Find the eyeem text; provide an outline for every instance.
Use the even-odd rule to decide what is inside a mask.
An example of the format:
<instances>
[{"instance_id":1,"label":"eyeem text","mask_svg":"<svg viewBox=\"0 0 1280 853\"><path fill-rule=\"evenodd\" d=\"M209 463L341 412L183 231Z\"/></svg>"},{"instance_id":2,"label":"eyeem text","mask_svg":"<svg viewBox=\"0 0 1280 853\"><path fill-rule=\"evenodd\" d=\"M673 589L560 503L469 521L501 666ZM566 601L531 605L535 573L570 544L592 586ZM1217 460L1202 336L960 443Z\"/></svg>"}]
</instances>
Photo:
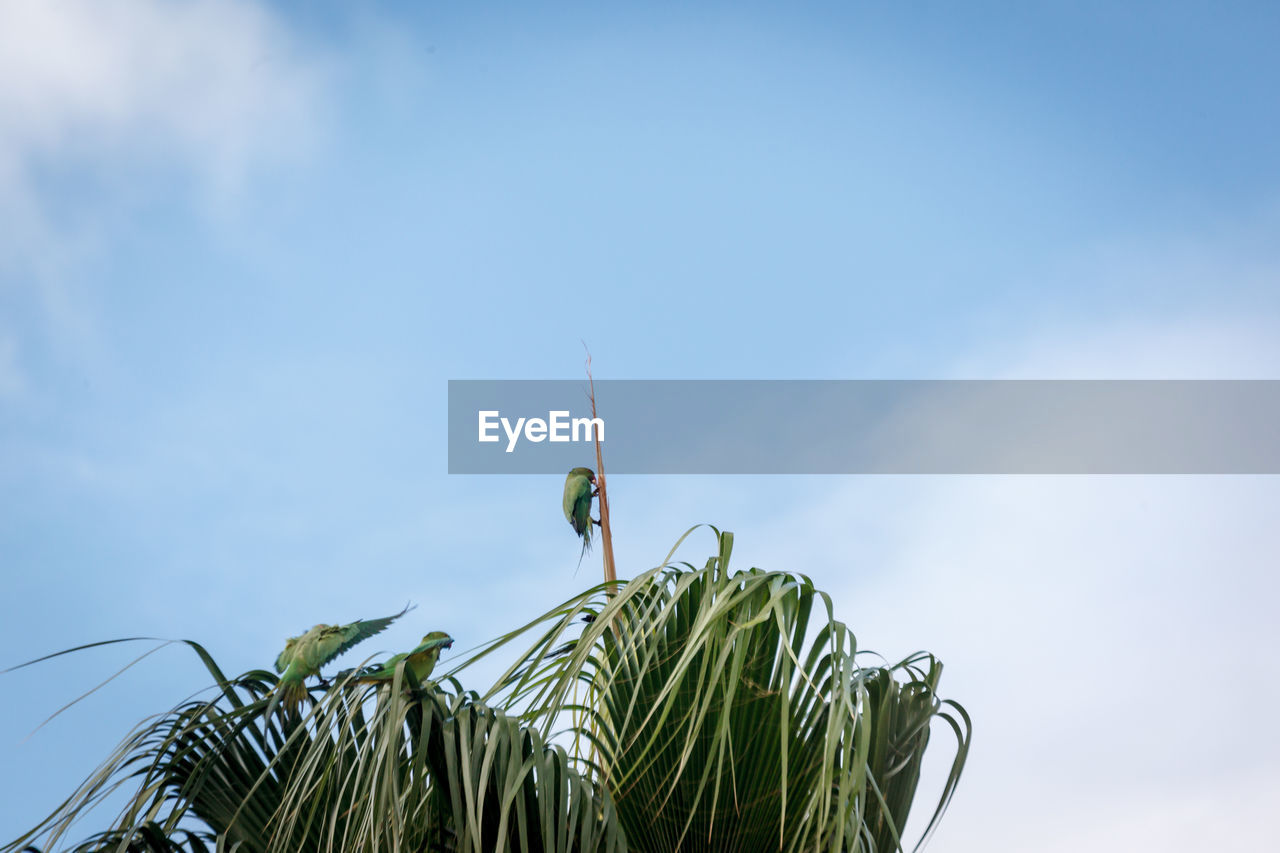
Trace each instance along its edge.
<instances>
[{"instance_id":1,"label":"eyeem text","mask_svg":"<svg viewBox=\"0 0 1280 853\"><path fill-rule=\"evenodd\" d=\"M600 418L571 418L568 410L549 411L547 419L518 417L513 424L509 418L501 417L498 410L480 410L478 414L478 441L482 443L500 442L499 428L505 433L507 441L505 452L512 452L521 437L531 442L538 443L547 440L554 442L585 442L597 439L604 441L604 421Z\"/></svg>"}]
</instances>

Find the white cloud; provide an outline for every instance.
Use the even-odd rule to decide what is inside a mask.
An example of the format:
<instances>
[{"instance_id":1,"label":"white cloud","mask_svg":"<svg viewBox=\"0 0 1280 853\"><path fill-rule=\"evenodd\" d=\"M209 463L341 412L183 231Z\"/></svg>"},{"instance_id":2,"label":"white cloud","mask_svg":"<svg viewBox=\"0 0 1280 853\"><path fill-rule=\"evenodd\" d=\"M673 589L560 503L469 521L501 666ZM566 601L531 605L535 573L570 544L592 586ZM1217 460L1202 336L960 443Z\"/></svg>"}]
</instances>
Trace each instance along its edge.
<instances>
[{"instance_id":1,"label":"white cloud","mask_svg":"<svg viewBox=\"0 0 1280 853\"><path fill-rule=\"evenodd\" d=\"M1273 844L1275 803L1280 802L1280 784L1273 773L1242 774L1227 784L1198 785L1193 776L1155 797L1137 795L1122 801L1091 797L1088 812L1060 816L1048 832L1043 832L1037 849L1049 853L1070 853L1074 851L1201 850L1241 851L1266 849Z\"/></svg>"},{"instance_id":2,"label":"white cloud","mask_svg":"<svg viewBox=\"0 0 1280 853\"><path fill-rule=\"evenodd\" d=\"M897 653L922 645L940 653L949 664L947 692L967 705L977 721L972 775L943 847L964 850L1053 850L1061 815L1090 815L1089 835L1107 838L1098 820L1168 803L1167 823L1186 820L1178 804L1189 781L1209 800L1265 767L1280 773L1280 740L1244 722L1279 699L1277 666L1269 651L1280 640L1269 604L1280 590L1271 568L1280 558L1280 535L1274 531L1269 510L1280 497L1280 483L1266 478L983 478L932 482L905 520L910 532L887 566L889 576L858 630ZM997 803L1017 816L1000 843L993 843L991 823ZM1115 840L1081 849L1133 850ZM860 587L851 583L838 597L851 598ZM1192 844L1167 850L1201 849Z\"/></svg>"},{"instance_id":3,"label":"white cloud","mask_svg":"<svg viewBox=\"0 0 1280 853\"><path fill-rule=\"evenodd\" d=\"M60 0L13 0L0 6L0 160L14 170L30 169L32 161L67 157L104 158L139 152L169 154L217 181L235 180L255 156L284 154L303 141L314 118L319 70L314 58L303 55L289 31L260 5L245 0L177 2L162 0Z\"/></svg>"},{"instance_id":4,"label":"white cloud","mask_svg":"<svg viewBox=\"0 0 1280 853\"><path fill-rule=\"evenodd\" d=\"M23 321L17 349L70 355L73 361L102 370L107 360L96 339L94 299L76 279L105 251L116 226L149 193L176 186L207 212L218 212L258 170L306 154L321 127L328 60L301 42L273 12L254 0L9 0L0 4L0 301L0 310ZM0 379L12 393L17 367L10 351Z\"/></svg>"},{"instance_id":5,"label":"white cloud","mask_svg":"<svg viewBox=\"0 0 1280 853\"><path fill-rule=\"evenodd\" d=\"M129 201L135 177L156 172L186 182L208 201L230 198L258 165L280 162L306 149L319 123L325 62L301 46L280 20L252 0L171 2L164 0L12 0L0 4L0 278L40 288L41 313L54 325L83 326L85 307L54 284L87 258Z\"/></svg>"}]
</instances>

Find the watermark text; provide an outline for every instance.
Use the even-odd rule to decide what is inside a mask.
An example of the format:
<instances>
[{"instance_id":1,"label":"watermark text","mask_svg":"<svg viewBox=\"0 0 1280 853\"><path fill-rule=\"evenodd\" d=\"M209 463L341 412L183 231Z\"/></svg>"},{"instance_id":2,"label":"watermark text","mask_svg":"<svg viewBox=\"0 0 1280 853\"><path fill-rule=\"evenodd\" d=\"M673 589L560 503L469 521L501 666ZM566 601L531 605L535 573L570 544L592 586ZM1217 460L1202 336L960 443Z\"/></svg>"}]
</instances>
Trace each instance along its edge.
<instances>
[{"instance_id":1,"label":"watermark text","mask_svg":"<svg viewBox=\"0 0 1280 853\"><path fill-rule=\"evenodd\" d=\"M595 440L604 441L604 422L602 418L571 418L568 410L553 410L548 412L548 418L517 418L514 423L497 410L479 410L478 415L478 441L482 443L492 443L501 441L499 429L505 434L507 442L505 452L512 453L521 437L532 443L549 442L587 442Z\"/></svg>"}]
</instances>

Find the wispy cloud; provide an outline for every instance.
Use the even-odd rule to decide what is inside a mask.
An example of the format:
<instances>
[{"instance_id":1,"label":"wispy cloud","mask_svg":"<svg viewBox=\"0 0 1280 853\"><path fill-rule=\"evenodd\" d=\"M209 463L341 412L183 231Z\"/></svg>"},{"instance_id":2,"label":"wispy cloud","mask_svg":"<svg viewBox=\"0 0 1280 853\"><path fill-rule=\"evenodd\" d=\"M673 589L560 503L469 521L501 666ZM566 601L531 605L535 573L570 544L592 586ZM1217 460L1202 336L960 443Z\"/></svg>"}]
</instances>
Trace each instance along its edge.
<instances>
[{"instance_id":1,"label":"wispy cloud","mask_svg":"<svg viewBox=\"0 0 1280 853\"><path fill-rule=\"evenodd\" d=\"M255 2L135 0L120 2L15 0L0 7L0 158L9 165L9 180L26 175L39 163L70 157L102 165L120 157L168 155L210 181L235 182L255 158L286 154L303 141L315 118L321 67L277 17Z\"/></svg>"},{"instance_id":2,"label":"wispy cloud","mask_svg":"<svg viewBox=\"0 0 1280 853\"><path fill-rule=\"evenodd\" d=\"M327 61L264 5L250 0L171 2L167 0L13 0L0 5L0 294L11 316L24 315L28 321L15 340L18 354L47 335L64 348L81 348L92 335L92 307L72 282L111 238L113 228L148 188L185 189L198 205L232 200L260 166L283 162L308 148L323 120Z\"/></svg>"}]
</instances>

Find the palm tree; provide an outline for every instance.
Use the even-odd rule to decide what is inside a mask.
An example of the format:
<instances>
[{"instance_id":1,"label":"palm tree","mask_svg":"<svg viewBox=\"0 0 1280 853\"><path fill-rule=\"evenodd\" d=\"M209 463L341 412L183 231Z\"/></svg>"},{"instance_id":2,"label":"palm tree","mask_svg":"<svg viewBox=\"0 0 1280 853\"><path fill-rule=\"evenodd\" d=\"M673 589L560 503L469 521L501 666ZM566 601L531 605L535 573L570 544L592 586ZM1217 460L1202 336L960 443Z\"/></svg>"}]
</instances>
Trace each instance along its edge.
<instances>
[{"instance_id":1,"label":"palm tree","mask_svg":"<svg viewBox=\"0 0 1280 853\"><path fill-rule=\"evenodd\" d=\"M933 721L941 721L956 740L951 770L921 837L923 844L949 803L967 756L972 726L963 708L936 695L942 665L923 652L894 665L866 665L852 633L834 617L831 599L800 574L730 569L733 534L716 531L717 550L702 568L668 560L628 582L604 582L478 650L437 681L418 684L402 665L391 682L376 686L341 683L313 690L310 708L265 714L276 677L260 670L228 680L204 650L196 647L219 686L214 699L186 704L139 726L56 813L4 850L63 843L72 821L121 784L137 789L112 828L85 841L77 850L428 851L885 851L900 850ZM483 694L465 691L459 680L476 661L514 647L520 649L499 680Z\"/></svg>"}]
</instances>

